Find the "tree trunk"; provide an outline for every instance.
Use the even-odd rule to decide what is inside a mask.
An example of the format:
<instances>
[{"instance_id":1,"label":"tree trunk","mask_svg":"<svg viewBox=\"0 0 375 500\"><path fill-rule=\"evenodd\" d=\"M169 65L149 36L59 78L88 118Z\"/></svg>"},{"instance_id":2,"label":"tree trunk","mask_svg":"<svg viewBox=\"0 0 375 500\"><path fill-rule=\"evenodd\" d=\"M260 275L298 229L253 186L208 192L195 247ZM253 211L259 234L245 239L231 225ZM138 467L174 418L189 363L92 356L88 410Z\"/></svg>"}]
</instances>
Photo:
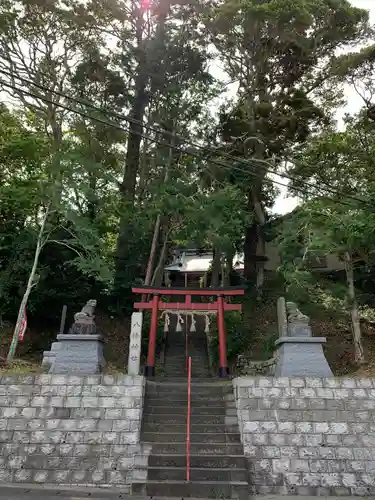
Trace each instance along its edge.
<instances>
[{"instance_id":1,"label":"tree trunk","mask_svg":"<svg viewBox=\"0 0 375 500\"><path fill-rule=\"evenodd\" d=\"M260 200L260 196L253 189L252 198L253 204L256 217L257 221L257 242L256 255L259 259L257 260L256 277L256 284L257 298L260 299L263 293L264 279L265 278L264 269L265 261L263 260L266 256L265 255L265 243L263 235L263 231L266 221L264 210L262 204Z\"/></svg>"},{"instance_id":2,"label":"tree trunk","mask_svg":"<svg viewBox=\"0 0 375 500\"><path fill-rule=\"evenodd\" d=\"M121 289L125 284L126 278L126 273L124 273L124 266L129 266L130 259L129 257L130 251L128 243L131 232L131 224L132 220L131 215L134 204L136 181L139 164L140 154L141 135L143 131L142 124L131 122L128 140L126 159L126 166L120 190L123 195L125 203L124 212L121 218L116 250L115 281L117 290ZM142 121L147 101L146 87L148 79L146 68L139 64L139 73L136 79L136 94L131 114L131 117L138 121Z\"/></svg>"},{"instance_id":3,"label":"tree trunk","mask_svg":"<svg viewBox=\"0 0 375 500\"><path fill-rule=\"evenodd\" d=\"M19 338L19 333L21 321L28 302L29 297L32 289L35 285L34 281L39 261L40 254L42 250L44 245L43 236L47 220L50 214L49 208L48 206L42 218L40 229L38 235L36 247L34 255L34 259L31 271L29 276L27 285L21 303L18 314L15 328L11 344L8 354L7 359L7 363L9 363L13 360L17 346Z\"/></svg>"},{"instance_id":4,"label":"tree trunk","mask_svg":"<svg viewBox=\"0 0 375 500\"><path fill-rule=\"evenodd\" d=\"M151 282L152 286L161 286L163 278L165 264L166 262L168 250L168 246L169 230L167 226L166 228L165 235L157 267L156 268Z\"/></svg>"},{"instance_id":5,"label":"tree trunk","mask_svg":"<svg viewBox=\"0 0 375 500\"><path fill-rule=\"evenodd\" d=\"M211 288L218 288L220 284L221 261L221 252L218 248L214 248L213 253L212 267L211 280Z\"/></svg>"},{"instance_id":6,"label":"tree trunk","mask_svg":"<svg viewBox=\"0 0 375 500\"><path fill-rule=\"evenodd\" d=\"M231 285L231 278L234 272L233 267L233 261L235 253L234 247L230 249L230 250L226 252L225 265L225 270L223 280L223 286L226 287Z\"/></svg>"},{"instance_id":7,"label":"tree trunk","mask_svg":"<svg viewBox=\"0 0 375 500\"><path fill-rule=\"evenodd\" d=\"M124 213L120 220L119 235L117 241L116 252L114 290L118 296L127 285L127 281L134 279L138 267L134 262L134 256L131 256L132 250L128 242L129 236L132 232L132 214L134 207L137 177L140 160L140 152L143 129L142 121L152 92L153 83L151 75L153 71L153 63L158 57L157 51L164 48L165 42L165 23L169 6L159 16L156 32L152 47L150 38L142 39L143 21L143 11L139 8L137 20L137 35L139 56L135 86L136 90L135 97L130 115L135 120L130 123L126 157L126 165L122 184L120 189L125 202ZM151 78L151 90L147 93L147 87Z\"/></svg>"},{"instance_id":8,"label":"tree trunk","mask_svg":"<svg viewBox=\"0 0 375 500\"><path fill-rule=\"evenodd\" d=\"M258 245L258 225L255 221L252 225L248 226L245 230L244 253L244 278L248 281L254 286L256 282L257 270L256 257Z\"/></svg>"},{"instance_id":9,"label":"tree trunk","mask_svg":"<svg viewBox=\"0 0 375 500\"><path fill-rule=\"evenodd\" d=\"M119 233L116 248L115 277L115 288L118 292L126 285L126 281L133 278L131 267L131 263L133 259L130 255L132 250L129 247L129 236L132 232L131 228L132 222L132 215L134 204L136 181L139 163L140 153L141 136L143 129L142 125L132 122L130 128L126 158L126 166L122 184L120 190L123 195L125 204L120 221ZM136 81L138 88L131 116L138 120L142 121L147 98L145 90L146 90L147 77L140 74ZM128 269L128 272L125 271L125 265Z\"/></svg>"},{"instance_id":10,"label":"tree trunk","mask_svg":"<svg viewBox=\"0 0 375 500\"><path fill-rule=\"evenodd\" d=\"M349 252L345 252L344 259L345 257L345 265L346 275L348 287L348 296L350 304L351 310L352 330L353 334L354 346L355 362L360 364L365 362L365 358L364 351L362 343L362 336L361 332L359 316L358 311L358 307L355 294L354 279L353 264L351 256Z\"/></svg>"},{"instance_id":11,"label":"tree trunk","mask_svg":"<svg viewBox=\"0 0 375 500\"><path fill-rule=\"evenodd\" d=\"M140 149L143 131L143 125L137 122L143 122L144 115L148 100L146 89L148 81L148 75L145 56L143 56L138 65L138 74L135 81L136 93L132 109L130 115L134 121L130 122L126 156L126 165L122 183L120 188L125 200L129 203L130 207L134 202L137 176L140 158Z\"/></svg>"},{"instance_id":12,"label":"tree trunk","mask_svg":"<svg viewBox=\"0 0 375 500\"><path fill-rule=\"evenodd\" d=\"M142 151L140 154L140 159L139 178L137 194L138 199L142 202L145 194L147 183L148 174L152 168L155 163L156 156L150 158L148 157L149 147L151 142L149 138L144 138L142 146ZM149 98L148 103L147 124L148 126L153 124L153 108L151 98Z\"/></svg>"},{"instance_id":13,"label":"tree trunk","mask_svg":"<svg viewBox=\"0 0 375 500\"><path fill-rule=\"evenodd\" d=\"M160 228L161 222L161 218L159 213L157 217L155 224L152 242L150 252L147 268L145 279L145 285L149 285L152 277L153 265L156 253L157 244L159 237Z\"/></svg>"},{"instance_id":14,"label":"tree trunk","mask_svg":"<svg viewBox=\"0 0 375 500\"><path fill-rule=\"evenodd\" d=\"M245 232L244 260L244 276L246 280L250 281L256 293L257 297L261 295L264 279L264 265L258 258L264 251L264 243L262 233L262 227L265 223L265 216L261 200L262 184L267 171L263 170L258 175L248 195L248 203L247 210L255 216L253 223ZM257 89L259 96L259 101L264 102L268 102L269 100L264 87L264 82L259 82L259 74L253 74L252 76L248 75L246 85L248 89L246 100L246 113L248 120L249 128L249 132L255 139L251 147L251 151L246 152L258 159L264 159L265 155L265 146L261 132L257 129L255 111L255 92L250 89Z\"/></svg>"},{"instance_id":15,"label":"tree trunk","mask_svg":"<svg viewBox=\"0 0 375 500\"><path fill-rule=\"evenodd\" d=\"M261 297L264 283L264 270L265 242L263 236L263 229L266 222L266 219L261 200L261 185L253 187L249 194L248 207L249 214L252 211L254 215L254 220L252 225L245 229L244 258L244 278L249 281L253 289L256 293L257 297Z\"/></svg>"},{"instance_id":16,"label":"tree trunk","mask_svg":"<svg viewBox=\"0 0 375 500\"><path fill-rule=\"evenodd\" d=\"M157 244L159 237L160 228L161 224L161 214L158 214L155 224L153 238L147 268L145 280L145 285L149 285L151 278L153 269L153 265L155 257L156 252ZM168 182L170 170L172 164L173 154L173 147L175 134L173 131L173 135L171 139L171 146L168 153L168 159L167 163L165 167L164 177L163 181L165 185Z\"/></svg>"},{"instance_id":17,"label":"tree trunk","mask_svg":"<svg viewBox=\"0 0 375 500\"><path fill-rule=\"evenodd\" d=\"M135 85L135 94L131 110L129 114L132 119L129 125L129 130L123 179L120 188L124 203L123 212L120 219L115 258L115 266L114 291L117 296L123 296L129 283L134 279L137 273L137 267L132 250L132 244L128 242L132 233L133 215L137 175L139 169L140 155L140 149L142 140L143 128L142 124L148 100L147 86L149 81L149 77L147 53L147 43L149 43L149 38L143 39L144 27L143 11L139 8L134 8L133 14L136 18L136 32L138 61L134 85Z\"/></svg>"},{"instance_id":18,"label":"tree trunk","mask_svg":"<svg viewBox=\"0 0 375 500\"><path fill-rule=\"evenodd\" d=\"M98 207L98 199L96 193L97 183L97 179L96 175L90 172L89 175L89 193L87 199L88 212L88 216L91 222L94 223L96 219Z\"/></svg>"},{"instance_id":19,"label":"tree trunk","mask_svg":"<svg viewBox=\"0 0 375 500\"><path fill-rule=\"evenodd\" d=\"M259 299L262 297L265 278L265 270L264 268L265 264L265 260L260 260L256 263L258 264L257 270L256 283L257 296ZM258 236L257 257L265 257L265 252L266 250L265 246L265 242L262 234L262 227L258 226L259 231Z\"/></svg>"}]
</instances>

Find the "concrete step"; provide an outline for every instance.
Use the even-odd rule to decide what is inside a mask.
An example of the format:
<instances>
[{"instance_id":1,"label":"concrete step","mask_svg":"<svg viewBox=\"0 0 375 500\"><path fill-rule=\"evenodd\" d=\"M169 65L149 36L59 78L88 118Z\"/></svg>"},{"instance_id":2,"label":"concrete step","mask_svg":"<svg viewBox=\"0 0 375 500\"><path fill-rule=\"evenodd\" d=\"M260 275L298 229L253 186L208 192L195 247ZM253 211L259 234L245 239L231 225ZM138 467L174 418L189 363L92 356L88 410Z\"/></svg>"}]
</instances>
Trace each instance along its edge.
<instances>
[{"instance_id":1,"label":"concrete step","mask_svg":"<svg viewBox=\"0 0 375 500\"><path fill-rule=\"evenodd\" d=\"M250 488L247 482L237 482L201 481L187 483L186 481L158 481L148 481L144 483L133 482L132 489L133 494L140 494L152 497L158 496L163 497L174 497L185 498L190 497L211 499L223 499L225 498L243 500L248 500Z\"/></svg>"},{"instance_id":2,"label":"concrete step","mask_svg":"<svg viewBox=\"0 0 375 500\"><path fill-rule=\"evenodd\" d=\"M187 362L187 358L191 358L191 362L192 366L198 366L201 362L203 366L207 366L208 362L207 355L203 354L197 350L190 349L187 356L185 352L177 351L178 350L172 351L167 351L165 357L165 363L171 362L175 362L179 361L186 364Z\"/></svg>"},{"instance_id":3,"label":"concrete step","mask_svg":"<svg viewBox=\"0 0 375 500\"><path fill-rule=\"evenodd\" d=\"M193 468L213 468L236 469L246 469L246 460L244 456L236 455L227 455L223 456L213 455L207 455L203 456L197 455L190 455L190 466ZM152 454L149 456L148 463L149 467L186 467L186 455L158 455Z\"/></svg>"},{"instance_id":4,"label":"concrete step","mask_svg":"<svg viewBox=\"0 0 375 500\"><path fill-rule=\"evenodd\" d=\"M148 383L146 389L146 394L163 395L167 396L173 394L187 394L188 388L188 381L186 377L183 383L178 383L172 384L168 383L164 384L151 385L151 383ZM221 396L231 394L233 394L233 390L231 386L230 388L224 386L216 385L204 385L200 386L193 381L191 385L191 390L192 394L203 396Z\"/></svg>"},{"instance_id":5,"label":"concrete step","mask_svg":"<svg viewBox=\"0 0 375 500\"><path fill-rule=\"evenodd\" d=\"M174 368L168 369L170 368L164 368L163 371L163 375L167 378L171 376L175 376L177 375L184 376L185 374L186 373L182 370L178 370ZM208 372L202 373L204 372L198 372L193 370L192 373L192 375L198 378L201 377L205 377L209 375L209 373Z\"/></svg>"},{"instance_id":6,"label":"concrete step","mask_svg":"<svg viewBox=\"0 0 375 500\"><path fill-rule=\"evenodd\" d=\"M196 348L189 348L187 355L186 354L185 349L170 349L166 351L166 360L172 361L176 359L182 360L186 362L186 359L190 357L192 358L192 363L201 361L205 364L209 363L208 362L207 354L200 349Z\"/></svg>"},{"instance_id":7,"label":"concrete step","mask_svg":"<svg viewBox=\"0 0 375 500\"><path fill-rule=\"evenodd\" d=\"M200 455L204 456L211 455L223 456L238 455L243 455L243 449L242 444L237 443L217 443L213 444L205 443L192 443L190 447L191 455ZM159 455L163 454L168 455L174 454L179 455L186 455L186 443L166 442L162 443L152 443L152 454Z\"/></svg>"},{"instance_id":8,"label":"concrete step","mask_svg":"<svg viewBox=\"0 0 375 500\"><path fill-rule=\"evenodd\" d=\"M210 395L208 394L202 394L193 387L191 391L191 402L203 402L205 403L209 401L216 402L220 404L224 404L226 402L234 402L235 400L233 392L227 393L223 393L222 391ZM187 390L183 392L179 391L174 391L168 394L163 395L163 401L182 401L187 402L188 396ZM153 393L146 392L148 399L153 400L157 400L158 396Z\"/></svg>"},{"instance_id":9,"label":"concrete step","mask_svg":"<svg viewBox=\"0 0 375 500\"><path fill-rule=\"evenodd\" d=\"M206 357L201 355L197 353L189 353L188 357L192 357L192 368L207 367L208 365L208 361ZM171 363L183 363L187 366L187 359L185 355L179 355L176 353L167 353L165 358L165 362L166 364Z\"/></svg>"},{"instance_id":10,"label":"concrete step","mask_svg":"<svg viewBox=\"0 0 375 500\"><path fill-rule=\"evenodd\" d=\"M185 377L187 383L187 369L182 365L169 365L167 362L163 367L164 373L163 371L165 377L165 373L169 372L168 377L177 377L175 376ZM201 368L197 369L193 368L192 368L191 376L197 379L209 377L209 368Z\"/></svg>"},{"instance_id":11,"label":"concrete step","mask_svg":"<svg viewBox=\"0 0 375 500\"><path fill-rule=\"evenodd\" d=\"M188 338L187 340L189 344L193 344L197 343L200 345L206 345L207 343L206 339L205 334L201 334L195 335L195 332L188 332ZM168 345L172 346L181 345L179 346L185 345L186 341L186 333L184 332L183 336L169 338Z\"/></svg>"},{"instance_id":12,"label":"concrete step","mask_svg":"<svg viewBox=\"0 0 375 500\"><path fill-rule=\"evenodd\" d=\"M200 387L210 387L214 386L219 387L225 387L233 389L232 382L226 379L221 379L217 377L210 377L212 378L200 379L192 379L192 385ZM186 378L174 377L166 380L156 377L147 380L147 385L154 386L166 386L181 385L186 383Z\"/></svg>"},{"instance_id":13,"label":"concrete step","mask_svg":"<svg viewBox=\"0 0 375 500\"><path fill-rule=\"evenodd\" d=\"M218 390L213 390L211 394L205 391L202 392L198 390L193 386L191 386L191 392L190 394L191 400L204 402L207 401L215 401L220 404L224 404L226 402L234 402L235 400L233 392ZM157 389L146 390L146 397L150 399L155 399L169 401L187 401L188 397L188 391L181 388L174 389L172 386L170 391L157 391Z\"/></svg>"},{"instance_id":14,"label":"concrete step","mask_svg":"<svg viewBox=\"0 0 375 500\"><path fill-rule=\"evenodd\" d=\"M193 355L191 354L196 354L203 357L207 356L207 349L205 343L200 339L194 339L194 341L188 342L188 354ZM186 355L186 342L181 344L181 342L177 344L171 344L167 347L166 351L168 355L170 352L174 352L180 355Z\"/></svg>"},{"instance_id":15,"label":"concrete step","mask_svg":"<svg viewBox=\"0 0 375 500\"><path fill-rule=\"evenodd\" d=\"M228 434L239 433L238 425L231 425L233 426L216 424L210 425L198 425L192 422L191 427L191 433L206 434L222 434L220 433ZM159 422L157 423L144 423L142 427L142 433L154 432L158 433L166 430L170 433L178 434L182 434L186 435L186 424L171 424L166 426L164 422Z\"/></svg>"},{"instance_id":16,"label":"concrete step","mask_svg":"<svg viewBox=\"0 0 375 500\"><path fill-rule=\"evenodd\" d=\"M207 369L208 365L207 361L205 359L196 357L192 359L192 370L203 370ZM182 366L187 367L187 362L185 358L178 358L173 357L168 359L166 356L165 365L166 366Z\"/></svg>"},{"instance_id":17,"label":"concrete step","mask_svg":"<svg viewBox=\"0 0 375 500\"><path fill-rule=\"evenodd\" d=\"M227 379L220 379L216 377L208 377L201 379L197 379L192 376L192 385L203 388L207 386L213 387L211 386L226 388L233 390L232 382ZM166 380L164 378L160 379L156 377L146 380L149 385L171 386L174 385L185 385L187 381L185 377L172 377Z\"/></svg>"},{"instance_id":18,"label":"concrete step","mask_svg":"<svg viewBox=\"0 0 375 500\"><path fill-rule=\"evenodd\" d=\"M186 361L181 359L181 360L174 359L168 360L167 358L163 366L166 368L172 368L187 369ZM199 371L203 372L207 371L208 367L208 365L202 360L193 360L193 362L191 368L192 372L196 372Z\"/></svg>"},{"instance_id":19,"label":"concrete step","mask_svg":"<svg viewBox=\"0 0 375 500\"><path fill-rule=\"evenodd\" d=\"M205 360L203 361L207 362L207 355L205 347L200 345L189 345L188 348L187 357L190 357ZM166 353L166 357L167 355L170 359L175 356L179 358L183 358L186 359L186 349L185 345L183 346L174 346L167 348Z\"/></svg>"},{"instance_id":20,"label":"concrete step","mask_svg":"<svg viewBox=\"0 0 375 500\"><path fill-rule=\"evenodd\" d=\"M188 342L188 354L196 354L203 357L207 356L207 349L205 343L200 339L194 339L194 342ZM168 354L172 352L181 355L186 355L186 343L177 343L179 344L174 344L167 346L166 353Z\"/></svg>"},{"instance_id":21,"label":"concrete step","mask_svg":"<svg viewBox=\"0 0 375 500\"><path fill-rule=\"evenodd\" d=\"M248 473L246 469L241 469L203 468L190 468L190 481L220 481L225 482L238 481L242 481L246 482L248 478ZM186 467L148 467L148 480L165 480L182 481L186 480Z\"/></svg>"},{"instance_id":22,"label":"concrete step","mask_svg":"<svg viewBox=\"0 0 375 500\"><path fill-rule=\"evenodd\" d=\"M221 404L226 401L235 401L234 395L232 391L227 391L220 389L218 390L214 388L211 393L205 390L201 390L195 386L191 386L191 391L190 395L192 400L202 400L200 401L215 400ZM167 400L181 400L186 401L188 397L188 390L182 387L170 387L169 392L163 389L160 391L156 388L147 388L146 392L146 396L150 398L160 398L162 397Z\"/></svg>"},{"instance_id":23,"label":"concrete step","mask_svg":"<svg viewBox=\"0 0 375 500\"><path fill-rule=\"evenodd\" d=\"M164 365L164 369L175 370L180 372L183 370L187 372L187 369L185 361L174 361L170 362L167 360ZM204 375L207 371L208 370L208 366L199 366L197 365L202 363L197 363L192 365L192 375L196 377L200 374Z\"/></svg>"},{"instance_id":24,"label":"concrete step","mask_svg":"<svg viewBox=\"0 0 375 500\"><path fill-rule=\"evenodd\" d=\"M182 370L182 369L187 371L187 367L186 362L185 360L177 361L179 360L174 360L170 361L166 360L164 366L164 368L166 368ZM197 361L197 362L192 364L192 374L195 373L201 372L203 374L208 371L208 366L206 366L206 364L201 361ZM198 375L193 375L196 376Z\"/></svg>"},{"instance_id":25,"label":"concrete step","mask_svg":"<svg viewBox=\"0 0 375 500\"><path fill-rule=\"evenodd\" d=\"M207 352L205 346L197 343L195 344L189 344L187 354L185 345L175 345L171 346L166 349L166 356L170 357L170 358L174 356L181 357L194 357L207 361Z\"/></svg>"},{"instance_id":26,"label":"concrete step","mask_svg":"<svg viewBox=\"0 0 375 500\"><path fill-rule=\"evenodd\" d=\"M230 408L226 409L224 405L219 407L209 406L191 407L191 414L195 416L213 415L225 417L226 416L237 416L237 412L236 408ZM149 406L146 401L144 410L144 414L167 414L174 415L179 414L186 415L186 406Z\"/></svg>"},{"instance_id":27,"label":"concrete step","mask_svg":"<svg viewBox=\"0 0 375 500\"><path fill-rule=\"evenodd\" d=\"M184 360L178 361L180 360L166 360L164 364L164 368L167 369L167 368L171 369L186 370L187 373L187 368L186 361ZM202 360L198 360L192 363L192 375L195 377L199 376L194 374L201 373L204 375L207 371L209 367Z\"/></svg>"},{"instance_id":28,"label":"concrete step","mask_svg":"<svg viewBox=\"0 0 375 500\"><path fill-rule=\"evenodd\" d=\"M191 443L204 444L221 444L230 443L234 444L241 443L241 440L239 432L234 433L222 434L209 434L191 433L190 437ZM186 433L176 434L168 432L142 432L142 441L149 443L161 443L165 442L172 443L186 443Z\"/></svg>"},{"instance_id":29,"label":"concrete step","mask_svg":"<svg viewBox=\"0 0 375 500\"><path fill-rule=\"evenodd\" d=\"M192 358L192 362L197 361L201 361L205 364L208 364L208 357L206 352L202 352L205 348L193 347L189 347L187 355L186 355L185 347L183 348L177 348L167 349L166 354L166 360L172 360L176 358L186 360L186 358L190 357Z\"/></svg>"},{"instance_id":30,"label":"concrete step","mask_svg":"<svg viewBox=\"0 0 375 500\"><path fill-rule=\"evenodd\" d=\"M175 349L173 350L167 350L165 358L166 362L179 360L180 361L187 362L187 358L192 357L192 366L196 365L199 363L203 363L204 366L208 365L208 358L206 354L202 353L200 349L189 349L187 356L185 350L179 350Z\"/></svg>"},{"instance_id":31,"label":"concrete step","mask_svg":"<svg viewBox=\"0 0 375 500\"><path fill-rule=\"evenodd\" d=\"M170 371L171 377L182 376L187 376L187 370L186 366L182 363L169 363L167 361L163 367L164 372ZM206 378L209 374L209 367L192 367L192 377L199 378Z\"/></svg>"},{"instance_id":32,"label":"concrete step","mask_svg":"<svg viewBox=\"0 0 375 500\"><path fill-rule=\"evenodd\" d=\"M149 414L144 413L143 420L143 424L149 423L153 424L156 423L163 423L165 426L170 425L178 424L182 424L186 425L187 417L186 413L184 414L178 414L172 415L168 414L157 414L153 413ZM191 417L191 424L202 425L238 425L238 420L236 416L230 417L214 415L205 415L201 416L193 415Z\"/></svg>"},{"instance_id":33,"label":"concrete step","mask_svg":"<svg viewBox=\"0 0 375 500\"><path fill-rule=\"evenodd\" d=\"M196 397L195 395L191 397L191 406L196 408L201 407L222 407L227 409L232 408L236 408L234 400L225 401L225 400L217 398L213 396ZM146 395L145 402L145 406L154 407L165 406L169 404L174 407L181 406L186 407L188 403L188 398L184 399L182 395L177 394L175 395L171 395L167 398L160 398L150 395Z\"/></svg>"}]
</instances>

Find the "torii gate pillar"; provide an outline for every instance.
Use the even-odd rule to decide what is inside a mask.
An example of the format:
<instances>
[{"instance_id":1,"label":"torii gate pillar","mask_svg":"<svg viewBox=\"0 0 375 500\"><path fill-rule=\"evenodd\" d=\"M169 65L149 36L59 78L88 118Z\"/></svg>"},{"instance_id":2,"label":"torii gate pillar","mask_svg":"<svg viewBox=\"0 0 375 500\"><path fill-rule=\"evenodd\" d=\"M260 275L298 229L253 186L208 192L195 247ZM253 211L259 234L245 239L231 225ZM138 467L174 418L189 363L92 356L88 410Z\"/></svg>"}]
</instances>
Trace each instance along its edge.
<instances>
[{"instance_id":1,"label":"torii gate pillar","mask_svg":"<svg viewBox=\"0 0 375 500\"><path fill-rule=\"evenodd\" d=\"M154 293L152 300L152 306L151 319L149 339L148 350L147 363L145 367L145 376L155 376L155 364L156 342L157 337L158 317L159 293Z\"/></svg>"},{"instance_id":2,"label":"torii gate pillar","mask_svg":"<svg viewBox=\"0 0 375 500\"><path fill-rule=\"evenodd\" d=\"M229 374L227 359L226 333L225 327L224 312L224 299L223 295L218 295L217 301L218 307L217 320L218 318L219 355L219 377L226 378Z\"/></svg>"}]
</instances>

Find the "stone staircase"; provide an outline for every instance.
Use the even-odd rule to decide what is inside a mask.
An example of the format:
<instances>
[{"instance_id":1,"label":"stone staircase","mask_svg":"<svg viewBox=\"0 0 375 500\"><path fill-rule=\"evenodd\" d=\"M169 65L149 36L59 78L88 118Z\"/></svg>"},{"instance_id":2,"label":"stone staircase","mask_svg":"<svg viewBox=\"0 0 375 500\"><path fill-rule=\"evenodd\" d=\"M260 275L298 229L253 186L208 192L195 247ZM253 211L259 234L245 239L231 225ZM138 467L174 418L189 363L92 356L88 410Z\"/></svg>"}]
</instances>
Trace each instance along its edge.
<instances>
[{"instance_id":1,"label":"stone staircase","mask_svg":"<svg viewBox=\"0 0 375 500\"><path fill-rule=\"evenodd\" d=\"M248 498L249 492L248 473L239 431L233 391L231 383L211 380L192 381L191 410L191 481L186 483L186 451L187 381L182 379L171 379L167 381L147 381L141 439L143 443L149 443L151 448L148 458L148 463L144 462L143 470L147 469L146 479L141 482L133 481L133 493L150 496L167 497L224 498ZM142 474L136 472L135 477L142 477Z\"/></svg>"},{"instance_id":2,"label":"stone staircase","mask_svg":"<svg viewBox=\"0 0 375 500\"><path fill-rule=\"evenodd\" d=\"M167 352L165 369L167 376L161 379L147 380L141 436L143 455L137 458L133 478L132 493L154 497L205 498L222 498L249 499L249 476L238 426L236 406L231 382L207 377L209 373L205 335L199 332L189 332L189 353L192 357L191 413L190 482L186 482L186 444L188 391L186 373L186 354L185 333L181 332L177 335L171 334L172 341Z\"/></svg>"},{"instance_id":3,"label":"stone staircase","mask_svg":"<svg viewBox=\"0 0 375 500\"><path fill-rule=\"evenodd\" d=\"M172 325L171 331L168 336L168 341L164 369L165 377L186 377L187 373L186 342L186 335L185 331L179 332L174 331L174 325ZM204 334L203 317L197 317L197 332L192 332L188 331L188 354L192 359L192 376L196 378L206 378L210 377L210 372L208 360L206 335ZM185 330L185 324L182 329ZM190 324L187 325L189 330Z\"/></svg>"}]
</instances>

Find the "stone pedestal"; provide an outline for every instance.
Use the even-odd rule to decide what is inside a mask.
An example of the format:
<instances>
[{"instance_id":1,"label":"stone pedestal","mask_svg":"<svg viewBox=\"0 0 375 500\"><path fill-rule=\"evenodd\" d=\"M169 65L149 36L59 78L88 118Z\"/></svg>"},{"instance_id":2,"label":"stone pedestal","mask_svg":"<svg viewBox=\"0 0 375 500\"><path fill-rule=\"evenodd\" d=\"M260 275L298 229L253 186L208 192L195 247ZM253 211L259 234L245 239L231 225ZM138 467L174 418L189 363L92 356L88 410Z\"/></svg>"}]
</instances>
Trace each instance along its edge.
<instances>
[{"instance_id":1,"label":"stone pedestal","mask_svg":"<svg viewBox=\"0 0 375 500\"><path fill-rule=\"evenodd\" d=\"M286 302L287 319L286 332L274 343L277 349L275 375L276 377L301 376L329 377L333 376L332 372L325 357L323 350L323 345L327 339L323 337L313 337L308 316L302 314L295 303L291 302Z\"/></svg>"},{"instance_id":2,"label":"stone pedestal","mask_svg":"<svg viewBox=\"0 0 375 500\"><path fill-rule=\"evenodd\" d=\"M72 374L79 374L84 375L97 374L101 373L104 363L104 358L103 351L104 343L102 337L97 334L92 335L74 334L59 334L57 338L59 346L56 351L54 361L48 373L63 374L67 373Z\"/></svg>"},{"instance_id":3,"label":"stone pedestal","mask_svg":"<svg viewBox=\"0 0 375 500\"><path fill-rule=\"evenodd\" d=\"M61 343L57 342L53 342L49 351L44 351L43 355L42 366L45 369L50 371L51 368L54 364L56 357L57 352L59 349L61 345Z\"/></svg>"},{"instance_id":4,"label":"stone pedestal","mask_svg":"<svg viewBox=\"0 0 375 500\"><path fill-rule=\"evenodd\" d=\"M326 338L322 337L304 337L283 337L278 339L275 344L278 350L277 363L275 371L275 377L302 376L329 377L333 376L332 372L325 357L322 346L326 342Z\"/></svg>"}]
</instances>

